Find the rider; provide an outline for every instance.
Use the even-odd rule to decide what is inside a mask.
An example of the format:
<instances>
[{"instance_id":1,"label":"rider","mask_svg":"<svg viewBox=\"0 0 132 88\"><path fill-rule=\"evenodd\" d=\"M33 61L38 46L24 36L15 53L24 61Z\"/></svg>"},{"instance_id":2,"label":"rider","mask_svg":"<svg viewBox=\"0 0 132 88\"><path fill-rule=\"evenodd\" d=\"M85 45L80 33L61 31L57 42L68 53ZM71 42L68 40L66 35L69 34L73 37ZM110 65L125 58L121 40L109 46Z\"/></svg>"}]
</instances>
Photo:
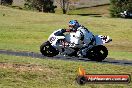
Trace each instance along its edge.
<instances>
[{"instance_id":1,"label":"rider","mask_svg":"<svg viewBox=\"0 0 132 88\"><path fill-rule=\"evenodd\" d=\"M75 47L79 47L77 46L80 45L80 42L83 43L83 46L78 53L78 56L82 56L81 57L85 55L86 55L85 50L87 50L87 48L91 47L89 46L94 44L94 37L93 33L88 30L88 29L83 26L79 24L77 20L71 20L69 23L70 30L74 31L75 33L76 31L76 35L75 36L78 40L78 42L76 42ZM82 41L84 42L81 42Z\"/></svg>"}]
</instances>

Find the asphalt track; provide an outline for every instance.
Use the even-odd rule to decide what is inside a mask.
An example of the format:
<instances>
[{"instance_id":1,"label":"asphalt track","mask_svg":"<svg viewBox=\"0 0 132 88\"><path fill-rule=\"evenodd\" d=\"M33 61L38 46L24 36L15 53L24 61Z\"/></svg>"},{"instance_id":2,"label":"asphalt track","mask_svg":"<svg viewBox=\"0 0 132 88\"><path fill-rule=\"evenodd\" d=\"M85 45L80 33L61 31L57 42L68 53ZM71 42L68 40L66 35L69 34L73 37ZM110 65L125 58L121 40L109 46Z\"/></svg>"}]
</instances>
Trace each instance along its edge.
<instances>
[{"instance_id":1,"label":"asphalt track","mask_svg":"<svg viewBox=\"0 0 132 88\"><path fill-rule=\"evenodd\" d=\"M35 58L48 59L54 59L58 60L56 59L63 60L78 61L88 62L92 62L105 64L109 64L122 65L132 66L132 61L122 60L114 60L111 58L107 58L103 61L102 62L98 62L92 61L86 58L82 58L72 57L65 57L60 55L53 57L48 57L44 56L39 53L31 52L22 51L18 51L4 50L0 50L0 54L12 55L17 56L22 56Z\"/></svg>"}]
</instances>

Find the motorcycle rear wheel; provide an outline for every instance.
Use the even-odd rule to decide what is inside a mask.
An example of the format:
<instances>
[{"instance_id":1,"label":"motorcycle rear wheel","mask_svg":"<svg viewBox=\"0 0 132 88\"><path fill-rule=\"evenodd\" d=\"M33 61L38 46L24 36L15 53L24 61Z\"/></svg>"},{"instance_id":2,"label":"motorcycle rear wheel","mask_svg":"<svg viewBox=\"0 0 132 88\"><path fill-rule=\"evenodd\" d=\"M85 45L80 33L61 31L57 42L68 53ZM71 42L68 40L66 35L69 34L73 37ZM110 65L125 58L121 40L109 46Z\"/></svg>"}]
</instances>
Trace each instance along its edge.
<instances>
[{"instance_id":1,"label":"motorcycle rear wheel","mask_svg":"<svg viewBox=\"0 0 132 88\"><path fill-rule=\"evenodd\" d=\"M87 58L93 61L97 61L100 62L106 58L108 54L108 51L106 47L102 45L100 45L92 47L89 51L88 49L87 56Z\"/></svg>"}]
</instances>

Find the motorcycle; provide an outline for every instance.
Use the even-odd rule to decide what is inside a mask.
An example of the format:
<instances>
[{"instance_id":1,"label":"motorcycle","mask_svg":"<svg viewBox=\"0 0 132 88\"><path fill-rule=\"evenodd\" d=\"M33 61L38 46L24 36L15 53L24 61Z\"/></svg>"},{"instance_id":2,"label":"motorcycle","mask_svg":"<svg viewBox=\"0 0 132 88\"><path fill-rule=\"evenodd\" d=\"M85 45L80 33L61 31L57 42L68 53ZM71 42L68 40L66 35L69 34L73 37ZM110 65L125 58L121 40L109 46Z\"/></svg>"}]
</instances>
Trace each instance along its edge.
<instances>
[{"instance_id":1,"label":"motorcycle","mask_svg":"<svg viewBox=\"0 0 132 88\"><path fill-rule=\"evenodd\" d=\"M76 36L75 38L76 32L71 32L67 34L66 34L63 36L59 36L49 37L51 38L47 40L49 41L44 42L40 47L40 51L42 54L42 55L46 56L51 57L61 54L63 54L65 51L65 55L70 56L80 57L78 56L78 52L82 49L84 44L82 43L80 43L78 47L75 47L74 45L77 40ZM87 58L93 61L97 61L99 62L103 60L107 57L108 53L108 51L106 47L103 45L112 41L112 39L108 36L98 35L94 35L93 42L95 42L91 45L87 47L86 46L85 52L86 54L82 57ZM52 45L53 43L53 41L58 44L58 47L56 48ZM65 43L68 42L69 42L69 45Z\"/></svg>"},{"instance_id":2,"label":"motorcycle","mask_svg":"<svg viewBox=\"0 0 132 88\"><path fill-rule=\"evenodd\" d=\"M123 18L132 18L132 11L128 11L126 10L122 12L121 11L120 16Z\"/></svg>"}]
</instances>

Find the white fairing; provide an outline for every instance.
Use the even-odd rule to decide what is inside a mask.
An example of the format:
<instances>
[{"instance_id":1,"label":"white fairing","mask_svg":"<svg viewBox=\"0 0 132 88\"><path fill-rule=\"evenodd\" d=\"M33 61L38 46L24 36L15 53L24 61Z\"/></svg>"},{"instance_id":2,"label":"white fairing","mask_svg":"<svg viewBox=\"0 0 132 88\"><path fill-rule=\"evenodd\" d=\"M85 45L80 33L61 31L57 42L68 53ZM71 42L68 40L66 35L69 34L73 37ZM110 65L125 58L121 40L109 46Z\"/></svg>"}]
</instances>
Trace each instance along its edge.
<instances>
[{"instance_id":1,"label":"white fairing","mask_svg":"<svg viewBox=\"0 0 132 88\"><path fill-rule=\"evenodd\" d=\"M60 30L62 30L60 29L56 31L55 31L49 36L48 40L51 44L53 47L57 47L58 45L57 46L57 41L60 39L65 39L65 37L63 36L55 36L54 33L55 33Z\"/></svg>"},{"instance_id":2,"label":"white fairing","mask_svg":"<svg viewBox=\"0 0 132 88\"><path fill-rule=\"evenodd\" d=\"M55 47L59 46L57 45L57 41L60 39L64 39L71 44L75 44L71 46L68 47L74 47L74 45L80 45L80 47L84 45L82 44L84 44L88 45L91 41L92 39L96 40L94 41L95 45L102 45L106 43L108 43L113 40L109 38L111 37L107 36L99 35L93 36L92 32L86 32L86 30L85 29L81 29L81 27L78 31L74 32L69 32L71 33L64 35L66 36L55 36L54 34L56 31L52 33L48 39L49 42L50 40L51 45ZM83 33L84 37L83 42L81 39Z\"/></svg>"},{"instance_id":3,"label":"white fairing","mask_svg":"<svg viewBox=\"0 0 132 88\"><path fill-rule=\"evenodd\" d=\"M102 45L106 43L108 43L112 41L112 38L111 40L109 36L97 35L95 37L95 41L96 45Z\"/></svg>"}]
</instances>

